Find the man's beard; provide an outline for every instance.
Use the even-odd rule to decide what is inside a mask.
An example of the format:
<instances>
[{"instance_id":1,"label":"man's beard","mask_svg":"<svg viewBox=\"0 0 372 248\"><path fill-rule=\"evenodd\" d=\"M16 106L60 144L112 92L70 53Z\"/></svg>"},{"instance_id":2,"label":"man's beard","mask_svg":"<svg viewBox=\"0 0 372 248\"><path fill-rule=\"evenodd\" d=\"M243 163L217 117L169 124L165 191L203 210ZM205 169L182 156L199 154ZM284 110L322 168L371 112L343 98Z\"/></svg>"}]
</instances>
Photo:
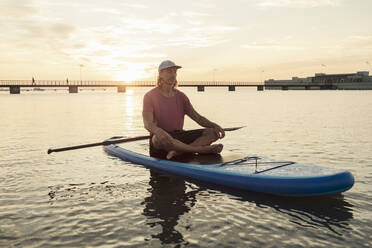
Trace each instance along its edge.
<instances>
[{"instance_id":1,"label":"man's beard","mask_svg":"<svg viewBox=\"0 0 372 248\"><path fill-rule=\"evenodd\" d=\"M169 80L164 80L164 83L168 85L174 85L176 83L176 79L171 79Z\"/></svg>"}]
</instances>

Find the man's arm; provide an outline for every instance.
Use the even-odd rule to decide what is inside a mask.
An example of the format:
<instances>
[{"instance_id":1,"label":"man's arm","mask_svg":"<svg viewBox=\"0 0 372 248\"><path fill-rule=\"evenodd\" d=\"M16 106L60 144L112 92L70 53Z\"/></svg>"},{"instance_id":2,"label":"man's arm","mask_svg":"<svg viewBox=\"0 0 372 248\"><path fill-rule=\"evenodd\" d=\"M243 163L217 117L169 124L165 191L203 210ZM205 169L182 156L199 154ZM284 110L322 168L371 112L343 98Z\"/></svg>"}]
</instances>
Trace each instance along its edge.
<instances>
[{"instance_id":1,"label":"man's arm","mask_svg":"<svg viewBox=\"0 0 372 248\"><path fill-rule=\"evenodd\" d=\"M145 129L149 131L150 133L155 134L158 128L156 124L154 122L153 112L146 112L148 111L142 113L143 119L143 121Z\"/></svg>"},{"instance_id":2,"label":"man's arm","mask_svg":"<svg viewBox=\"0 0 372 248\"><path fill-rule=\"evenodd\" d=\"M145 111L142 113L143 119L144 127L151 133L157 136L158 139L163 146L168 146L173 143L172 142L173 139L167 132L160 128L155 124L154 119L153 112Z\"/></svg>"},{"instance_id":3,"label":"man's arm","mask_svg":"<svg viewBox=\"0 0 372 248\"><path fill-rule=\"evenodd\" d=\"M188 114L187 115L201 126L204 127L209 128L213 128L215 131L218 137L222 139L225 135L223 128L222 128L217 124L213 122L212 122L200 114L192 108Z\"/></svg>"}]
</instances>

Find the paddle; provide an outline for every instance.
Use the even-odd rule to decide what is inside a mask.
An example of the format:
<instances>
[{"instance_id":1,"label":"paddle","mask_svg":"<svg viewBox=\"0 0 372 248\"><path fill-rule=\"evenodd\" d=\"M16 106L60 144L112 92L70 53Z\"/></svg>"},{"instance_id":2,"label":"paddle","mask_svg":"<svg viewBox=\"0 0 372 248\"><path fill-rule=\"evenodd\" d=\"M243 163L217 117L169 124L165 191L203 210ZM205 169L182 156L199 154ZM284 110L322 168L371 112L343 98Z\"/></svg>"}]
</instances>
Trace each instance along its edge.
<instances>
[{"instance_id":1,"label":"paddle","mask_svg":"<svg viewBox=\"0 0 372 248\"><path fill-rule=\"evenodd\" d=\"M141 136L129 138L118 139L110 141L106 141L94 143L87 144L74 146L60 148L54 149L48 149L47 153L49 154L54 152L58 152L72 150L80 149L84 148L97 146L114 144L128 142L142 140L148 139L151 137L148 135L146 136ZM224 128L224 131L234 131L243 128L244 126L240 127L226 128ZM185 133L198 130L204 130L202 129L194 129L196 130L192 130L184 131Z\"/></svg>"}]
</instances>

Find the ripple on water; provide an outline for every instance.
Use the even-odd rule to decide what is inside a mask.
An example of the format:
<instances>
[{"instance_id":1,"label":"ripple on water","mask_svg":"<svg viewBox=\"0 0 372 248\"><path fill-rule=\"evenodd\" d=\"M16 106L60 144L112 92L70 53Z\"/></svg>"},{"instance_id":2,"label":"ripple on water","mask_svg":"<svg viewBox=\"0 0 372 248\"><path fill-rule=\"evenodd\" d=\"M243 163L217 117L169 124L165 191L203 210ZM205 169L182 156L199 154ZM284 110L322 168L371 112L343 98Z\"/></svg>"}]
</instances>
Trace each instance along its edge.
<instances>
[{"instance_id":1,"label":"ripple on water","mask_svg":"<svg viewBox=\"0 0 372 248\"><path fill-rule=\"evenodd\" d=\"M202 97L193 90L185 89L193 103L204 113L214 113L213 119L226 126L239 126L246 122L247 127L236 132L229 132L223 142L227 150L265 156L279 160L290 160L351 170L356 179L354 188L340 196L325 198L295 198L277 197L249 192L242 192L194 182L185 182L174 177L158 176L141 167L107 156L100 147L47 155L46 150L50 147L74 145L99 141L114 135L138 136L144 134L141 113L142 95L147 90L135 91L132 95L111 93L103 94L54 94L9 96L0 107L4 117L1 122L0 172L0 247L99 247L165 247L189 246L199 247L371 247L371 164L371 98L369 92L337 92L333 91L289 92L262 92L238 90L232 96L221 90L208 89L208 98ZM147 142L139 143L125 143L129 149L136 148L147 153ZM189 129L196 126L185 118L185 128ZM26 103L32 103L34 111L24 107ZM215 104L204 104L207 99ZM10 109L8 101L13 101Z\"/></svg>"},{"instance_id":2,"label":"ripple on water","mask_svg":"<svg viewBox=\"0 0 372 248\"><path fill-rule=\"evenodd\" d=\"M208 190L200 190L196 196L197 202L190 212L193 224L190 228L193 233L186 236L193 240L199 240L199 244L203 243L207 244L211 242L216 243L223 242L228 245L230 238L232 246L237 239L250 245L254 239L254 244L259 244L263 240L270 243L271 237L273 242L279 238L293 245L301 241L304 244L308 244L306 238L302 239L298 237L288 241L288 237L292 232L303 233L315 232L314 234L320 230L324 232L332 232L336 236L341 236L347 233L351 230L348 221L352 218L351 205L345 201L342 196L336 196L332 198L326 198L298 199L269 196L263 196L261 194L241 192L230 189L228 195Z\"/></svg>"},{"instance_id":3,"label":"ripple on water","mask_svg":"<svg viewBox=\"0 0 372 248\"><path fill-rule=\"evenodd\" d=\"M115 244L122 242L129 244L138 242L139 238L143 243L144 238L143 235L136 235L138 228L135 223L142 225L145 221L140 208L134 210L133 205L140 205L141 197L134 193L134 188L138 189L138 184L116 184L105 181L101 183L82 184L73 184L50 186L48 194L42 197L43 201L36 201L10 202L11 196L6 197L7 205L11 204L17 206L18 210L13 209L9 209L10 213L0 216L1 228L8 231L3 233L2 237L8 241L17 240L11 244L23 246L48 244L47 246L61 245L69 247L79 247L83 244L89 243L98 246L110 243ZM114 239L108 242L103 237ZM144 183L143 190L149 185ZM49 200L45 201L47 195Z\"/></svg>"}]
</instances>

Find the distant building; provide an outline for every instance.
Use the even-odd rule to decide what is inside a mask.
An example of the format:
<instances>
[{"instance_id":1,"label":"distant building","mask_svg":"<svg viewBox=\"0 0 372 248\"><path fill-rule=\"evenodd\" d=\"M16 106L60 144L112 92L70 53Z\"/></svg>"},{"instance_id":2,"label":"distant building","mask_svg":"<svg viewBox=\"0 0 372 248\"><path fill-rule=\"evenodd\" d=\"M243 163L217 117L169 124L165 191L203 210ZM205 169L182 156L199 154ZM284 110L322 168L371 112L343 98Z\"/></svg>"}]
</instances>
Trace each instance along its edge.
<instances>
[{"instance_id":1,"label":"distant building","mask_svg":"<svg viewBox=\"0 0 372 248\"><path fill-rule=\"evenodd\" d=\"M372 90L372 76L369 76L369 71L361 71L356 73L340 74L334 74L316 73L314 77L298 78L300 77L292 77L292 80L275 80L273 79L265 80L265 89L281 89L285 90L294 89L292 90L299 89L297 90L304 89L308 90L313 89L328 89L351 90Z\"/></svg>"}]
</instances>

